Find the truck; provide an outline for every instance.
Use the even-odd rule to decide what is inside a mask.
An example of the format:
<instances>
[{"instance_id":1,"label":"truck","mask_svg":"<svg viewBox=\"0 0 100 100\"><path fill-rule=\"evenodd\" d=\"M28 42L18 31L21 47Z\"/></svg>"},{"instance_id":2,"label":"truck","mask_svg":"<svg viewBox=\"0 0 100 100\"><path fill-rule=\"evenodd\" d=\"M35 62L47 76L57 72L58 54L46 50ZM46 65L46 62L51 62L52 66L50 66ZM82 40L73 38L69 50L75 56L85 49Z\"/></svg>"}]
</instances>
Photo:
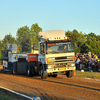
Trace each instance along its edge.
<instances>
[{"instance_id":1,"label":"truck","mask_svg":"<svg viewBox=\"0 0 100 100\"><path fill-rule=\"evenodd\" d=\"M40 75L42 79L46 79L48 76L57 77L58 74L62 74L65 75L70 78L71 77L72 77L75 70L76 69L75 64L75 52L74 52L72 40L65 36L65 32L62 30L53 30L49 31L45 31L39 32L39 36L38 37L40 38L38 50L38 54L30 53L20 53L12 52L15 50L11 49L7 49L5 54L4 55L5 58L3 62L3 70L5 71L9 71L13 74L26 74L27 76Z\"/></svg>"}]
</instances>

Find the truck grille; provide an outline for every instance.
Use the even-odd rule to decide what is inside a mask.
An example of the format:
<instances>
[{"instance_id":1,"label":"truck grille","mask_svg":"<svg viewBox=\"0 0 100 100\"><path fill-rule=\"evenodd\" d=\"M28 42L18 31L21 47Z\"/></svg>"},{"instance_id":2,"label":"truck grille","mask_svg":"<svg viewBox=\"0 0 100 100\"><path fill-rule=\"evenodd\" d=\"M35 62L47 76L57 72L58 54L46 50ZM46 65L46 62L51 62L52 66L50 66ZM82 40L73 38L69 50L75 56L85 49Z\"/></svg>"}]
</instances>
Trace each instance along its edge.
<instances>
[{"instance_id":1,"label":"truck grille","mask_svg":"<svg viewBox=\"0 0 100 100\"><path fill-rule=\"evenodd\" d=\"M55 62L62 62L69 61L73 61L73 57L72 56L68 56L66 57L57 57L55 58Z\"/></svg>"},{"instance_id":2,"label":"truck grille","mask_svg":"<svg viewBox=\"0 0 100 100\"><path fill-rule=\"evenodd\" d=\"M49 63L58 63L56 64L61 63L63 64L68 62L73 61L73 56L67 56L65 57L55 57L55 59L49 58Z\"/></svg>"},{"instance_id":3,"label":"truck grille","mask_svg":"<svg viewBox=\"0 0 100 100\"><path fill-rule=\"evenodd\" d=\"M58 67L56 68L66 67L67 65L67 63L58 63L60 64L55 64L55 68Z\"/></svg>"}]
</instances>

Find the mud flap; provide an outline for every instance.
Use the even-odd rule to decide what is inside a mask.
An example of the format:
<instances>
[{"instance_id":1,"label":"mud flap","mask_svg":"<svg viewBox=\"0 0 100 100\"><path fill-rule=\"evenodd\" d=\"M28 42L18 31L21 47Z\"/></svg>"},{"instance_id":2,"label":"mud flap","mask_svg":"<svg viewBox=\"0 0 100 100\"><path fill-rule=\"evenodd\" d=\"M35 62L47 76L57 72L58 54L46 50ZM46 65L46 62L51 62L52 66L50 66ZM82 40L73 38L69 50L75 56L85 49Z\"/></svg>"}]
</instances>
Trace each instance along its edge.
<instances>
[{"instance_id":1,"label":"mud flap","mask_svg":"<svg viewBox=\"0 0 100 100\"><path fill-rule=\"evenodd\" d=\"M41 71L41 79L45 79L49 76L48 75L46 71L44 71L44 66L42 64Z\"/></svg>"},{"instance_id":2,"label":"mud flap","mask_svg":"<svg viewBox=\"0 0 100 100\"><path fill-rule=\"evenodd\" d=\"M74 75L74 71L72 69L70 72L69 70L66 74L67 77L70 78Z\"/></svg>"}]
</instances>

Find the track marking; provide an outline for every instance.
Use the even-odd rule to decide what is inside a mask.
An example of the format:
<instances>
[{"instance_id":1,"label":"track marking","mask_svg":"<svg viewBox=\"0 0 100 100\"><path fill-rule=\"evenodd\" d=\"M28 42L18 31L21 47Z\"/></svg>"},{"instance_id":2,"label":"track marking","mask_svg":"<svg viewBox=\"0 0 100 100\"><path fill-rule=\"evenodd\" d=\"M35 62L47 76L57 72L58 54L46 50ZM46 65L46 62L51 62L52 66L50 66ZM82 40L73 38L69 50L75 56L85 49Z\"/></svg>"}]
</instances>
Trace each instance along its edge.
<instances>
[{"instance_id":1,"label":"track marking","mask_svg":"<svg viewBox=\"0 0 100 100\"><path fill-rule=\"evenodd\" d=\"M4 89L8 91L21 96L31 100L35 100L32 98L36 98L34 97L30 97L26 95L19 93L14 91L1 86L0 87L0 88ZM40 98L40 100L41 100L41 99Z\"/></svg>"}]
</instances>

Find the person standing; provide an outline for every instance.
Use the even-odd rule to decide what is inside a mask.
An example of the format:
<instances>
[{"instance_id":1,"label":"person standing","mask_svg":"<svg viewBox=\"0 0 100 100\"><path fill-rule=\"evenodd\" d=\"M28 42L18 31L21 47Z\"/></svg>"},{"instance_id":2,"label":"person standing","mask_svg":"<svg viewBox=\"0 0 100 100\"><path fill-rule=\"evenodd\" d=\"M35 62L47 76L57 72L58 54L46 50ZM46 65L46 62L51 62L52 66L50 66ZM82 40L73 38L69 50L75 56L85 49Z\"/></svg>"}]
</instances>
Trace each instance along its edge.
<instances>
[{"instance_id":1,"label":"person standing","mask_svg":"<svg viewBox=\"0 0 100 100\"><path fill-rule=\"evenodd\" d=\"M78 57L75 63L76 67L76 70L80 69L80 61L79 57Z\"/></svg>"}]
</instances>

